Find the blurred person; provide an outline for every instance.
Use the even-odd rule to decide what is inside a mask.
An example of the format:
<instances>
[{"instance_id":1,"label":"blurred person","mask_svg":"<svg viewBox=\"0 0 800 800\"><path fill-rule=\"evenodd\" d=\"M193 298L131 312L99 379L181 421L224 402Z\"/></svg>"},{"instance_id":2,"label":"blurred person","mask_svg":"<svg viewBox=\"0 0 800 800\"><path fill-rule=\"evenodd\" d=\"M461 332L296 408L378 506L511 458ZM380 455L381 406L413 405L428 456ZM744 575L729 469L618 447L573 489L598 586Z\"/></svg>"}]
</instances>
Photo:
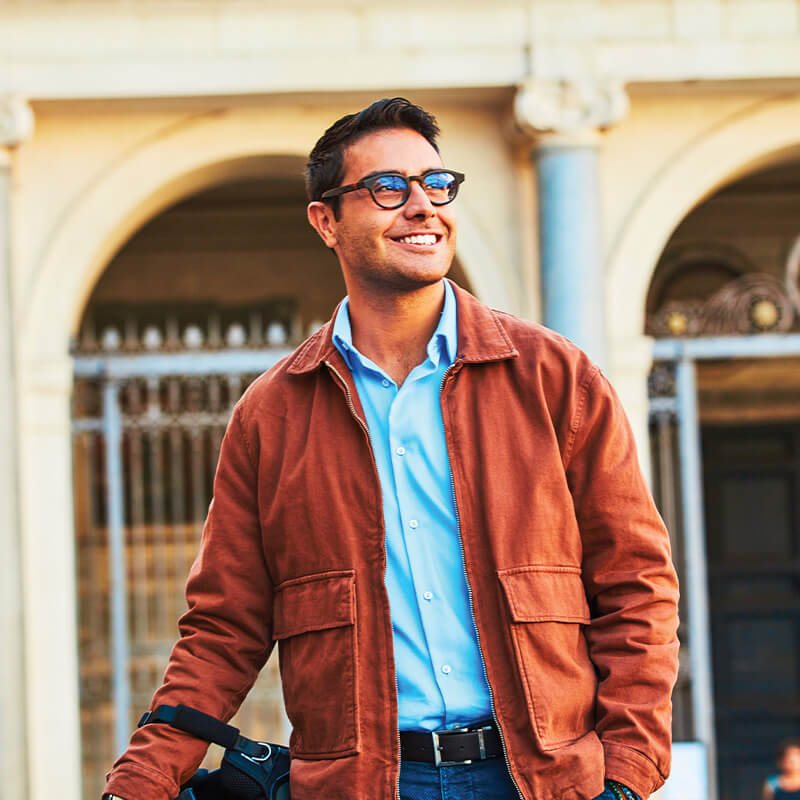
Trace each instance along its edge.
<instances>
[{"instance_id":1,"label":"blurred person","mask_svg":"<svg viewBox=\"0 0 800 800\"><path fill-rule=\"evenodd\" d=\"M776 760L779 772L765 781L762 791L762 800L800 800L800 738L791 738L785 740L779 745Z\"/></svg>"},{"instance_id":2,"label":"blurred person","mask_svg":"<svg viewBox=\"0 0 800 800\"><path fill-rule=\"evenodd\" d=\"M226 720L234 714L278 640L284 700L292 731L291 794L297 800L523 798L533 800L645 798L665 781L670 763L671 692L677 672L677 584L666 532L638 467L634 439L618 398L600 370L577 347L551 330L490 309L445 278L454 258L457 223L455 199L464 176L443 166L435 118L403 98L384 99L335 122L313 147L306 169L309 222L338 259L349 292L325 326L252 384L236 406L223 442L201 548L187 583L188 612L180 620L181 635L151 706L183 703ZM166 800L174 795L203 758L205 744L167 726L149 725L136 731L108 778L106 793L129 800Z\"/></svg>"}]
</instances>

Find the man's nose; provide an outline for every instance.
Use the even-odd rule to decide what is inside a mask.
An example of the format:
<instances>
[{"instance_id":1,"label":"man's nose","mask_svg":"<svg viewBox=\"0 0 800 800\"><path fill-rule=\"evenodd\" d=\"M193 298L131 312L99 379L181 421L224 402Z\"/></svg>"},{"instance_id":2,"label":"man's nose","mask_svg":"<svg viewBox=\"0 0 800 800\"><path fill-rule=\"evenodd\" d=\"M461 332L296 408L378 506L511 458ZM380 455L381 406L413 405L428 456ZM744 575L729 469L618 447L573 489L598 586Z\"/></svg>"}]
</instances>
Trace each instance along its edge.
<instances>
[{"instance_id":1,"label":"man's nose","mask_svg":"<svg viewBox=\"0 0 800 800\"><path fill-rule=\"evenodd\" d=\"M436 214L435 207L430 200L419 181L411 181L409 197L404 206L404 212L407 217L414 217L421 216L424 218L428 218Z\"/></svg>"}]
</instances>

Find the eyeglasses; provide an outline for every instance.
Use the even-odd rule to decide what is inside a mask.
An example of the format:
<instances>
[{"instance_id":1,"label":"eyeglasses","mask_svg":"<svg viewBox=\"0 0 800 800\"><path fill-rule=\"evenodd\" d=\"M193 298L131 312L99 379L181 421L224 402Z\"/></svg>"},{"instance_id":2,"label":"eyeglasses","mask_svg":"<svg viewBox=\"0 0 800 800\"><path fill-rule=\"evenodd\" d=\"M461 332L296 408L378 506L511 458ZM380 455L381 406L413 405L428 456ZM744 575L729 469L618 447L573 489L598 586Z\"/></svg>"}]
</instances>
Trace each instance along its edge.
<instances>
[{"instance_id":1,"label":"eyeglasses","mask_svg":"<svg viewBox=\"0 0 800 800\"><path fill-rule=\"evenodd\" d=\"M325 191L321 196L323 200L332 198L362 188L367 188L374 202L380 207L386 209L398 208L406 203L410 195L412 181L418 182L433 205L438 206L448 204L456 197L459 185L465 180L465 175L451 170L437 169L430 169L419 175L408 176L394 172L382 172L367 177L358 182Z\"/></svg>"}]
</instances>

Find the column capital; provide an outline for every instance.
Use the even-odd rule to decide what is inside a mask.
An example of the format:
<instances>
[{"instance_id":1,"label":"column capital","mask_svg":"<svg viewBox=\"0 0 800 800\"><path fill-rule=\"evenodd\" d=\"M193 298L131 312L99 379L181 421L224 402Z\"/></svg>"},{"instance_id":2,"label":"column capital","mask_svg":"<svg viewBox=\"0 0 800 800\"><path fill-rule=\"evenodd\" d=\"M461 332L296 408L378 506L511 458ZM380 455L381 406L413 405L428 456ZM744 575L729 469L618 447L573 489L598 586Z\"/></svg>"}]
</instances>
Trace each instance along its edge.
<instances>
[{"instance_id":1,"label":"column capital","mask_svg":"<svg viewBox=\"0 0 800 800\"><path fill-rule=\"evenodd\" d=\"M18 146L32 135L34 127L34 117L32 109L26 99L18 95L12 94L0 94L0 164L5 150Z\"/></svg>"},{"instance_id":2,"label":"column capital","mask_svg":"<svg viewBox=\"0 0 800 800\"><path fill-rule=\"evenodd\" d=\"M529 78L517 87L513 108L516 127L529 140L535 140L542 143L566 143L570 144L595 143L598 132L608 129L626 116L629 108L629 99L623 84L618 81L593 79L552 81Z\"/></svg>"}]
</instances>

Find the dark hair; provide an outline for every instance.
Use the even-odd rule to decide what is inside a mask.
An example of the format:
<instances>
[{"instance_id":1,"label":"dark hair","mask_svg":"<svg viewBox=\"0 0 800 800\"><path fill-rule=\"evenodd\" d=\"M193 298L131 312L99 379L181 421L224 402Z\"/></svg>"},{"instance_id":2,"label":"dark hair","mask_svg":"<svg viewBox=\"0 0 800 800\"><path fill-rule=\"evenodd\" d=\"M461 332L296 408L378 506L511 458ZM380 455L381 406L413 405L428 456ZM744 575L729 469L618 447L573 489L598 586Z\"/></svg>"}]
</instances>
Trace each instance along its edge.
<instances>
[{"instance_id":1,"label":"dark hair","mask_svg":"<svg viewBox=\"0 0 800 800\"><path fill-rule=\"evenodd\" d=\"M777 760L781 761L789 749L800 749L800 737L792 737L783 740L780 743L777 750Z\"/></svg>"},{"instance_id":2,"label":"dark hair","mask_svg":"<svg viewBox=\"0 0 800 800\"><path fill-rule=\"evenodd\" d=\"M345 148L366 134L379 130L395 128L408 128L422 135L438 153L437 139L439 128L433 115L402 97L380 99L359 112L342 117L331 125L317 142L311 152L305 170L305 181L307 196L310 201L320 200L323 193L329 189L339 187L343 174L343 157ZM333 211L338 213L338 198L332 198Z\"/></svg>"}]
</instances>

